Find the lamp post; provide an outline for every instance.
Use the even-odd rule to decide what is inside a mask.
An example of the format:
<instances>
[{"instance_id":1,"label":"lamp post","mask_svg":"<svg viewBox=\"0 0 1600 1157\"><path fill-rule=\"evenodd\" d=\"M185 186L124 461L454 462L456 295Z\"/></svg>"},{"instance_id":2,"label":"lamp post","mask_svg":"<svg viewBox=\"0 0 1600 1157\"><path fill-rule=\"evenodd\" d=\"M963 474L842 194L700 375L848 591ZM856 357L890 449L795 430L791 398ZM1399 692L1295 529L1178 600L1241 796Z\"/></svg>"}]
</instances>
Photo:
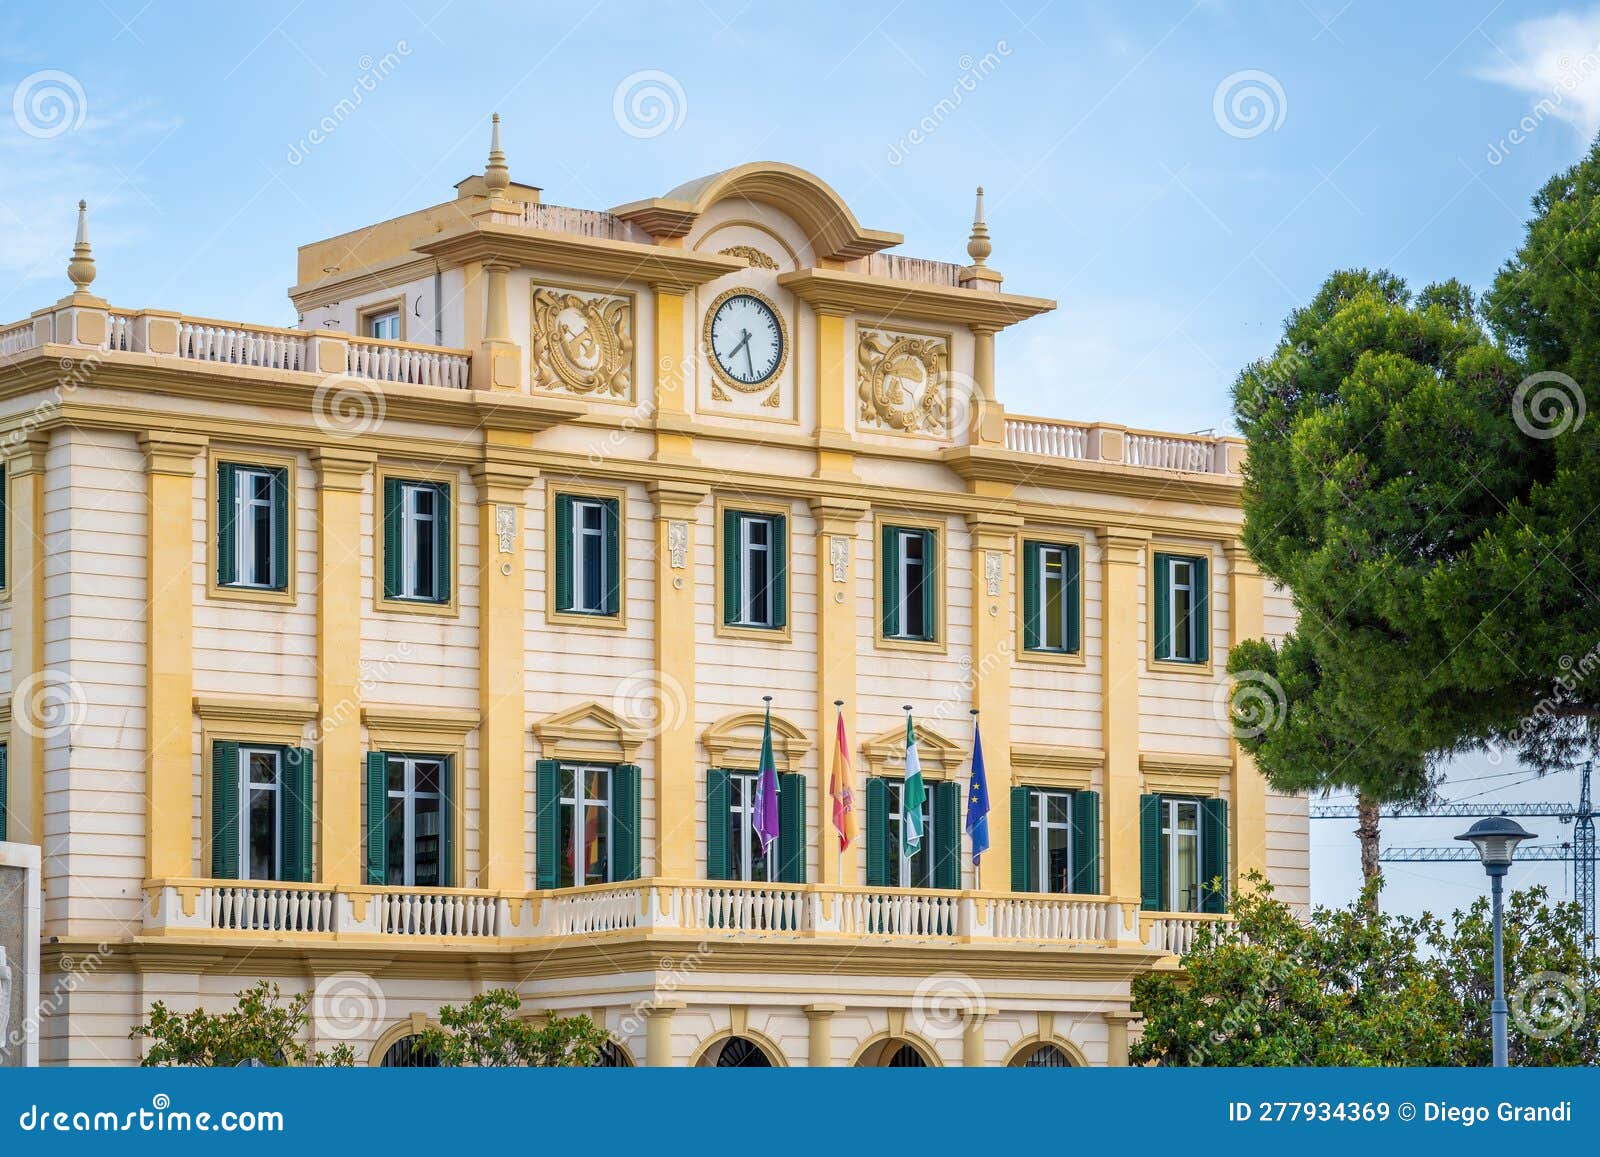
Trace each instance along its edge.
<instances>
[{"instance_id":1,"label":"lamp post","mask_svg":"<svg viewBox=\"0 0 1600 1157\"><path fill-rule=\"evenodd\" d=\"M1500 816L1479 820L1466 832L1454 837L1458 840L1469 840L1475 845L1491 884L1493 920L1493 1000L1491 1008L1493 1067L1507 1067L1507 1005L1504 993L1502 883L1514 859L1516 849L1520 842L1536 837L1510 818Z\"/></svg>"}]
</instances>

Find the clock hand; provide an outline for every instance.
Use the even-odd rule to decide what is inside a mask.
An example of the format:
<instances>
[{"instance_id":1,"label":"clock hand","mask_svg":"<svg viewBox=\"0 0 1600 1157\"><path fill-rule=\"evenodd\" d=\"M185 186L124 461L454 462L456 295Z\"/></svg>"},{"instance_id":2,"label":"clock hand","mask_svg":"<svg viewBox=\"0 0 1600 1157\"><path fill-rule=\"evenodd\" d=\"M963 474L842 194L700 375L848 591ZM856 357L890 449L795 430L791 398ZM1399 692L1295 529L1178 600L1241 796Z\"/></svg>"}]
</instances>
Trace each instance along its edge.
<instances>
[{"instance_id":1,"label":"clock hand","mask_svg":"<svg viewBox=\"0 0 1600 1157\"><path fill-rule=\"evenodd\" d=\"M744 351L747 363L747 367L749 375L753 380L755 376L752 356L747 336L744 346Z\"/></svg>"}]
</instances>

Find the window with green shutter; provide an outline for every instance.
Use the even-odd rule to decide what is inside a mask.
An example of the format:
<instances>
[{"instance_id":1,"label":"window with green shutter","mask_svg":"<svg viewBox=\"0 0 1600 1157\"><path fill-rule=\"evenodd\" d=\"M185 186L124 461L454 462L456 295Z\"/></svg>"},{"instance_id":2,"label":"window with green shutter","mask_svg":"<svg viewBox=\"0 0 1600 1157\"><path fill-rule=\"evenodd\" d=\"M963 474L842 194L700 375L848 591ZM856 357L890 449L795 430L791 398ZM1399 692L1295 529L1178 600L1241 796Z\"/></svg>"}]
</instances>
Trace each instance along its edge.
<instances>
[{"instance_id":1,"label":"window with green shutter","mask_svg":"<svg viewBox=\"0 0 1600 1157\"><path fill-rule=\"evenodd\" d=\"M725 625L762 630L781 630L787 623L787 520L783 515L746 512L729 508L722 511L722 620Z\"/></svg>"},{"instance_id":2,"label":"window with green shutter","mask_svg":"<svg viewBox=\"0 0 1600 1157\"><path fill-rule=\"evenodd\" d=\"M959 889L961 874L961 788L955 781L928 781L922 812L923 837L917 849L908 855L904 846L903 779L871 776L867 782L867 869L869 886Z\"/></svg>"},{"instance_id":3,"label":"window with green shutter","mask_svg":"<svg viewBox=\"0 0 1600 1157\"><path fill-rule=\"evenodd\" d=\"M631 764L611 765L542 760L536 762L536 865L539 888L567 888L638 878L641 870L642 803L640 767Z\"/></svg>"},{"instance_id":4,"label":"window with green shutter","mask_svg":"<svg viewBox=\"0 0 1600 1157\"><path fill-rule=\"evenodd\" d=\"M1201 664L1209 661L1210 610L1209 605L1210 584L1209 561L1205 556L1175 554L1157 551L1152 554L1153 578L1152 638L1154 659L1161 662Z\"/></svg>"},{"instance_id":5,"label":"window with green shutter","mask_svg":"<svg viewBox=\"0 0 1600 1157\"><path fill-rule=\"evenodd\" d=\"M535 795L536 814L535 823L536 871L538 889L552 889L558 886L560 854L560 801L559 782L560 766L557 760L541 759L536 762Z\"/></svg>"},{"instance_id":6,"label":"window with green shutter","mask_svg":"<svg viewBox=\"0 0 1600 1157\"><path fill-rule=\"evenodd\" d=\"M760 778L755 770L710 769L707 773L706 808L706 866L708 879L756 882L805 883L806 872L806 780L801 773L778 774L779 838L763 856L754 824L754 806Z\"/></svg>"},{"instance_id":7,"label":"window with green shutter","mask_svg":"<svg viewBox=\"0 0 1600 1157\"><path fill-rule=\"evenodd\" d=\"M885 524L881 530L879 575L882 613L881 629L884 639L911 641L936 641L938 628L938 589L939 579L938 536L934 530L923 528L909 528Z\"/></svg>"},{"instance_id":8,"label":"window with green shutter","mask_svg":"<svg viewBox=\"0 0 1600 1157\"><path fill-rule=\"evenodd\" d=\"M1026 651L1075 655L1080 649L1081 596L1081 551L1078 544L1026 541L1023 545L1023 644Z\"/></svg>"},{"instance_id":9,"label":"window with green shutter","mask_svg":"<svg viewBox=\"0 0 1600 1157\"><path fill-rule=\"evenodd\" d=\"M309 749L233 741L215 741L212 750L210 864L213 878L308 882L313 878L312 822L315 785L313 756Z\"/></svg>"},{"instance_id":10,"label":"window with green shutter","mask_svg":"<svg viewBox=\"0 0 1600 1157\"><path fill-rule=\"evenodd\" d=\"M867 885L874 887L889 887L894 876L894 866L898 861L898 849L891 850L889 843L889 784L883 777L869 777L866 784L866 839L865 848Z\"/></svg>"},{"instance_id":11,"label":"window with green shutter","mask_svg":"<svg viewBox=\"0 0 1600 1157\"><path fill-rule=\"evenodd\" d=\"M1057 893L1099 894L1099 793L1087 790L1066 790L1019 786L1011 791L1012 890Z\"/></svg>"},{"instance_id":12,"label":"window with green shutter","mask_svg":"<svg viewBox=\"0 0 1600 1157\"><path fill-rule=\"evenodd\" d=\"M289 473L286 468L224 461L217 464L216 494L217 586L244 590L287 591L291 574Z\"/></svg>"},{"instance_id":13,"label":"window with green shutter","mask_svg":"<svg viewBox=\"0 0 1600 1157\"><path fill-rule=\"evenodd\" d=\"M1221 912L1226 910L1228 862L1226 801L1179 796L1145 795L1141 797L1141 906L1148 910L1184 912Z\"/></svg>"},{"instance_id":14,"label":"window with green shutter","mask_svg":"<svg viewBox=\"0 0 1600 1157\"><path fill-rule=\"evenodd\" d=\"M456 823L459 813L457 778L453 756L433 754L370 752L366 762L367 857L369 883L413 887L454 887L457 879Z\"/></svg>"},{"instance_id":15,"label":"window with green shutter","mask_svg":"<svg viewBox=\"0 0 1600 1157\"><path fill-rule=\"evenodd\" d=\"M433 604L448 604L451 600L453 572L453 542L451 488L448 483L384 478L383 554L384 596L388 600Z\"/></svg>"},{"instance_id":16,"label":"window with green shutter","mask_svg":"<svg viewBox=\"0 0 1600 1157\"><path fill-rule=\"evenodd\" d=\"M620 501L615 498L561 492L556 495L553 555L555 610L560 613L603 617L620 615L621 566L620 551Z\"/></svg>"},{"instance_id":17,"label":"window with green shutter","mask_svg":"<svg viewBox=\"0 0 1600 1157\"><path fill-rule=\"evenodd\" d=\"M8 772L8 746L0 743L0 842L6 841L7 837Z\"/></svg>"}]
</instances>

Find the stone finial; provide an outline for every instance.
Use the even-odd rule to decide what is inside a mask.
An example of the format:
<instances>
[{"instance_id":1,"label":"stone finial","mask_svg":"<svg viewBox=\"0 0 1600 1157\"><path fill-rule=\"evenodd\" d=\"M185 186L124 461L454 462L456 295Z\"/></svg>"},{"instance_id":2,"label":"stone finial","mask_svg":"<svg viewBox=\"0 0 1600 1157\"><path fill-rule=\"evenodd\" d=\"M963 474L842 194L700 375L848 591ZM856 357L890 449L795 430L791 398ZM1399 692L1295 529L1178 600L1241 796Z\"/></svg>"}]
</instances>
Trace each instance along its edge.
<instances>
[{"instance_id":1,"label":"stone finial","mask_svg":"<svg viewBox=\"0 0 1600 1157\"><path fill-rule=\"evenodd\" d=\"M75 288L75 292L87 292L96 275L95 263L92 254L88 234L86 202L81 199L78 203L78 220L73 254L67 268L67 273Z\"/></svg>"},{"instance_id":2,"label":"stone finial","mask_svg":"<svg viewBox=\"0 0 1600 1157\"><path fill-rule=\"evenodd\" d=\"M967 251L975 266L982 266L993 251L984 217L984 190L980 185L976 191L975 217L967 246Z\"/></svg>"},{"instance_id":3,"label":"stone finial","mask_svg":"<svg viewBox=\"0 0 1600 1157\"><path fill-rule=\"evenodd\" d=\"M497 112L492 117L491 143L487 164L484 173L484 181L490 197L497 197L507 189L511 182L505 155L501 148L500 127L500 118Z\"/></svg>"}]
</instances>

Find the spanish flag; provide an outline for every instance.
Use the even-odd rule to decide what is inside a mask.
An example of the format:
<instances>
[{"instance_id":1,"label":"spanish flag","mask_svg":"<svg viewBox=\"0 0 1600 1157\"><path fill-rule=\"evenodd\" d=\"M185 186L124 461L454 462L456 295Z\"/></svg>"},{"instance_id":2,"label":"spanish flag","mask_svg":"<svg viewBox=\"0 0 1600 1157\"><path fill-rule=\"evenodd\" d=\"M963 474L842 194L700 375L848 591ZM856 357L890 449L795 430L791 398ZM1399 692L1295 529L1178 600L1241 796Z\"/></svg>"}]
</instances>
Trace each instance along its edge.
<instances>
[{"instance_id":1,"label":"spanish flag","mask_svg":"<svg viewBox=\"0 0 1600 1157\"><path fill-rule=\"evenodd\" d=\"M854 796L851 785L852 770L845 725L842 715L842 704L836 704L838 711L836 733L836 747L831 770L829 790L832 801L833 823L838 836L840 853L848 848L855 838Z\"/></svg>"}]
</instances>

